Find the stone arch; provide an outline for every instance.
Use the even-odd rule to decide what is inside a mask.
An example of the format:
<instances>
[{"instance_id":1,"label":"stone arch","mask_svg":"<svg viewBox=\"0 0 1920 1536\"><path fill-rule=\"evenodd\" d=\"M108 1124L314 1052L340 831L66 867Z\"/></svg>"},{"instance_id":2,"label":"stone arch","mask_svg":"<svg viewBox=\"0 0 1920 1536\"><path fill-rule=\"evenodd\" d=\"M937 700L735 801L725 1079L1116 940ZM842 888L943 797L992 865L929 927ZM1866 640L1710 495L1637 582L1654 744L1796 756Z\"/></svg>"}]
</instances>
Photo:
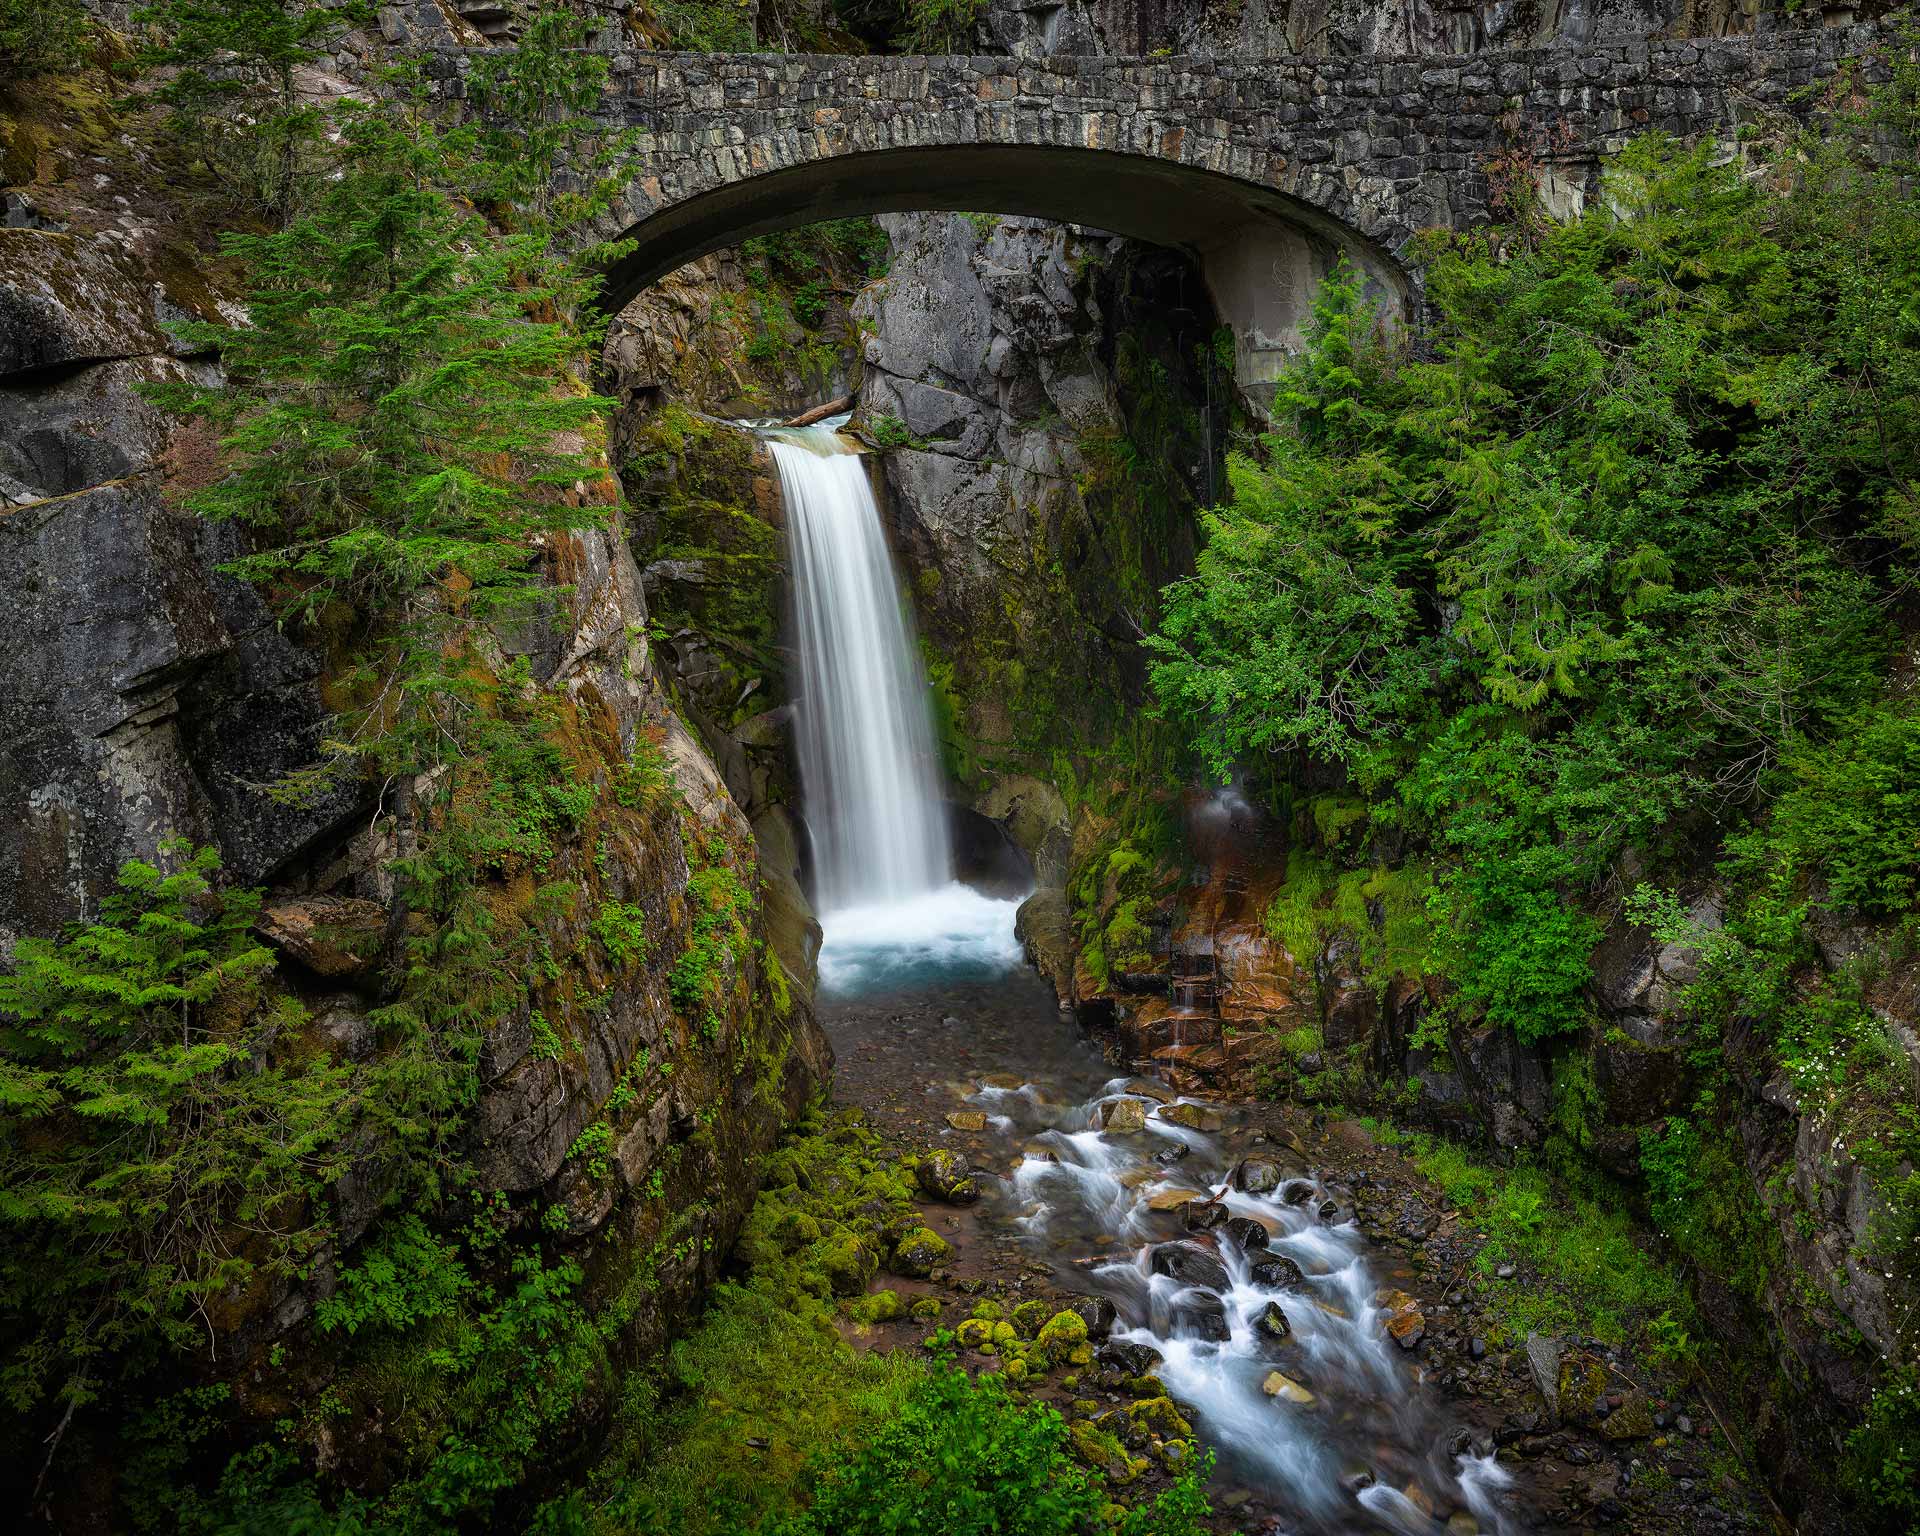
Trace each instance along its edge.
<instances>
[{"instance_id":1,"label":"stone arch","mask_svg":"<svg viewBox=\"0 0 1920 1536\"><path fill-rule=\"evenodd\" d=\"M1139 153L1042 145L986 145L959 143L832 155L736 179L661 207L623 232L635 245L608 273L607 302L617 310L652 281L721 246L830 219L894 212L976 211L1044 218L1081 225L1181 250L1195 260L1223 322L1236 331L1240 382L1253 387L1268 379L1293 347L1315 284L1343 252L1370 276L1387 311L1404 317L1413 287L1391 252L1349 226L1285 193L1214 171Z\"/></svg>"},{"instance_id":2,"label":"stone arch","mask_svg":"<svg viewBox=\"0 0 1920 1536\"><path fill-rule=\"evenodd\" d=\"M1508 144L1539 149L1554 206L1573 212L1598 192L1601 160L1643 127L1687 138L1729 134L1743 120L1814 112L1807 86L1878 44L1876 27L1824 27L1782 48L1765 38L1666 41L1440 58L1017 58L620 54L606 105L609 126L632 131L643 172L603 233L636 242L611 272L607 300L617 306L662 274L723 244L836 216L910 210L1003 212L1061 219L1184 249L1196 256L1223 320L1235 327L1243 385L1270 378L1293 345L1317 279L1343 250L1373 278L1385 307L1407 317L1417 301L1417 277L1406 257L1418 230L1473 225L1489 216L1488 158Z\"/></svg>"}]
</instances>

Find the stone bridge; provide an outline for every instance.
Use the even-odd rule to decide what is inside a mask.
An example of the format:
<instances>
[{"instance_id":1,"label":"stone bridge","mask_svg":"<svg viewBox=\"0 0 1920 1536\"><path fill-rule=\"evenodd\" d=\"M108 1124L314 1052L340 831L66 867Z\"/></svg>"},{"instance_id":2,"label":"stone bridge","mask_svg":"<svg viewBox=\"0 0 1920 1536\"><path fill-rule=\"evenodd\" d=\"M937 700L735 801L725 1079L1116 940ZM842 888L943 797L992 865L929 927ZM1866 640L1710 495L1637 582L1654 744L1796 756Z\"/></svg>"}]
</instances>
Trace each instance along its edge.
<instances>
[{"instance_id":1,"label":"stone bridge","mask_svg":"<svg viewBox=\"0 0 1920 1536\"><path fill-rule=\"evenodd\" d=\"M1529 150L1548 206L1570 213L1598 195L1600 163L1643 129L1732 142L1739 128L1812 113L1845 87L1848 61L1868 59L1888 35L1867 25L1789 30L1765 36L1418 58L1135 58L879 57L617 53L605 113L611 126L637 130L641 172L608 232L637 242L611 275L609 299L617 307L657 277L724 244L825 219L911 209L998 212L1068 221L1185 249L1199 261L1221 317L1238 335L1242 384L1269 380L1298 340L1298 324L1319 274L1343 250L1368 272L1387 308L1406 318L1419 300L1411 240L1426 227L1461 228L1489 218L1488 162L1511 147Z\"/></svg>"}]
</instances>

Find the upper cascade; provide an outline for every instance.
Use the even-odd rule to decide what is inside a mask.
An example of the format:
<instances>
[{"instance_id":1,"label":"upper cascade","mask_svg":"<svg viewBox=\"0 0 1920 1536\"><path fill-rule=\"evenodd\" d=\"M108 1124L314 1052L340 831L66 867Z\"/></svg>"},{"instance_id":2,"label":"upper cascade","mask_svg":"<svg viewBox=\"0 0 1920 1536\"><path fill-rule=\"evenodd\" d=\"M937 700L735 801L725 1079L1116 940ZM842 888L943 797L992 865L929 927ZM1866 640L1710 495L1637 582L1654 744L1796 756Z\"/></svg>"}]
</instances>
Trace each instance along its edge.
<instances>
[{"instance_id":1,"label":"upper cascade","mask_svg":"<svg viewBox=\"0 0 1920 1536\"><path fill-rule=\"evenodd\" d=\"M949 885L953 872L923 679L864 464L830 424L772 433L769 444L780 478L792 549L795 635L801 676L796 719L801 779L815 851L816 900L823 913L912 897Z\"/></svg>"}]
</instances>

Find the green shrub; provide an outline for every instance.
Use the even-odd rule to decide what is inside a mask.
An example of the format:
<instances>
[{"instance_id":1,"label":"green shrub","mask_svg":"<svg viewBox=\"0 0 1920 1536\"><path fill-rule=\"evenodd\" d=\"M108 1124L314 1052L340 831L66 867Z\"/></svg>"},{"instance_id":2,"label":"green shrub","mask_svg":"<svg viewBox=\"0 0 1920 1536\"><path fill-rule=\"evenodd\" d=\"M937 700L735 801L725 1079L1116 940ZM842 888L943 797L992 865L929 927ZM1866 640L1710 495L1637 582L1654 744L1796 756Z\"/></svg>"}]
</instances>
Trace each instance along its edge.
<instances>
[{"instance_id":1,"label":"green shrub","mask_svg":"<svg viewBox=\"0 0 1920 1536\"><path fill-rule=\"evenodd\" d=\"M1920 1527L1920 1386L1911 1367L1893 1370L1874 1395L1862 1422L1848 1435L1841 1470L1843 1486L1871 1514L1874 1529L1895 1536L1907 1536Z\"/></svg>"},{"instance_id":2,"label":"green shrub","mask_svg":"<svg viewBox=\"0 0 1920 1536\"><path fill-rule=\"evenodd\" d=\"M73 1407L92 1401L121 1370L151 1364L157 1353L205 1347L208 1308L265 1280L291 1278L329 1236L325 1190L344 1166L343 1138L350 1122L349 1069L300 1049L301 1009L272 990L273 955L251 936L261 893L217 890L218 853L173 840L161 848L170 872L140 859L124 865L96 920L74 925L60 941L22 939L10 975L0 976L0 1228L0 1308L7 1342L0 1380L15 1411L30 1411L50 1393Z\"/></svg>"},{"instance_id":3,"label":"green shrub","mask_svg":"<svg viewBox=\"0 0 1920 1536\"><path fill-rule=\"evenodd\" d=\"M1098 1524L1108 1499L1099 1480L1073 1458L1066 1423L1051 1406L1018 1402L998 1376L974 1380L950 1364L937 1366L895 1414L875 1428L860 1446L823 1458L811 1472L811 1507L774 1527L780 1536L884 1536L907 1531L939 1531L950 1536L1073 1536ZM1196 1469L1189 1469L1149 1506L1130 1512L1112 1529L1142 1536L1198 1536L1208 1509Z\"/></svg>"},{"instance_id":4,"label":"green shrub","mask_svg":"<svg viewBox=\"0 0 1920 1536\"><path fill-rule=\"evenodd\" d=\"M80 0L0 0L0 76L21 77L76 68L83 61L90 22Z\"/></svg>"}]
</instances>

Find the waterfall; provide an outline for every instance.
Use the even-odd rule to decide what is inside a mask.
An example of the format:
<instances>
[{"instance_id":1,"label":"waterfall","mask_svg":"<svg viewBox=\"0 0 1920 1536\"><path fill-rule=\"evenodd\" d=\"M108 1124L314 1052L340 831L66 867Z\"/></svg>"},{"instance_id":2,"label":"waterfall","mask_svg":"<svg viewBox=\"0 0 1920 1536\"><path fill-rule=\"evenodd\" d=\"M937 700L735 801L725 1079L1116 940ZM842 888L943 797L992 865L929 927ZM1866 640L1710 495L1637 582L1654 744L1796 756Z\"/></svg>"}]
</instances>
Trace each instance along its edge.
<instances>
[{"instance_id":1,"label":"waterfall","mask_svg":"<svg viewBox=\"0 0 1920 1536\"><path fill-rule=\"evenodd\" d=\"M916 898L950 884L952 868L924 683L864 465L829 425L771 434L769 444L780 479L791 547L800 689L796 718L801 784L814 843L817 904L824 914Z\"/></svg>"}]
</instances>

